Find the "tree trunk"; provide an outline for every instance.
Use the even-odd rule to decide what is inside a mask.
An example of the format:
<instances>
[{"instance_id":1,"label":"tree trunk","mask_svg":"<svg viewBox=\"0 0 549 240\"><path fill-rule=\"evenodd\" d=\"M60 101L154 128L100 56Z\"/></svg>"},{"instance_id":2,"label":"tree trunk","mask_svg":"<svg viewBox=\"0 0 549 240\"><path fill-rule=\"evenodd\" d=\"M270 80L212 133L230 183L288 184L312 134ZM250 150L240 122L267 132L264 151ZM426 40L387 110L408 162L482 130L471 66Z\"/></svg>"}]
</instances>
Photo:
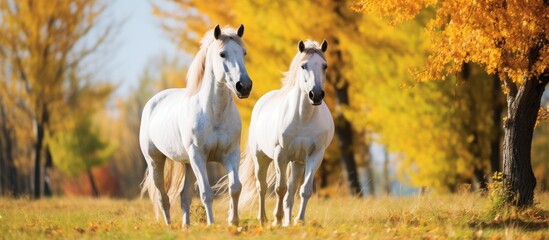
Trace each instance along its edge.
<instances>
[{"instance_id":1,"label":"tree trunk","mask_svg":"<svg viewBox=\"0 0 549 240\"><path fill-rule=\"evenodd\" d=\"M480 190L482 192L486 192L487 190L487 182L484 170L477 166L476 166L473 171L473 173L478 184L478 189L474 189L476 190Z\"/></svg>"},{"instance_id":2,"label":"tree trunk","mask_svg":"<svg viewBox=\"0 0 549 240\"><path fill-rule=\"evenodd\" d=\"M374 171L372 166L371 159L368 159L366 163L366 171L367 175L366 179L368 186L368 192L370 196L375 196L376 183L375 182Z\"/></svg>"},{"instance_id":3,"label":"tree trunk","mask_svg":"<svg viewBox=\"0 0 549 240\"><path fill-rule=\"evenodd\" d=\"M490 157L491 173L492 177L495 172L501 172L501 163L500 165L501 157L501 149L500 144L502 136L502 118L503 106L501 102L502 97L501 94L500 79L496 75L493 79L493 88L492 92L493 98L493 113L492 117L493 121L493 133L490 145Z\"/></svg>"},{"instance_id":4,"label":"tree trunk","mask_svg":"<svg viewBox=\"0 0 549 240\"><path fill-rule=\"evenodd\" d=\"M43 143L45 135L45 127L48 120L48 116L47 107L43 105L41 112L41 116L34 120L35 128L35 137L34 156L34 199L38 199L42 196L43 178L41 160L43 148Z\"/></svg>"},{"instance_id":5,"label":"tree trunk","mask_svg":"<svg viewBox=\"0 0 549 240\"><path fill-rule=\"evenodd\" d=\"M19 178L19 173L17 169L14 164L13 160L12 158L10 162L8 162L7 168L8 174L7 172L8 177L7 188L8 194L9 194L14 197L16 197L20 195L22 191L21 190L18 185L17 179Z\"/></svg>"},{"instance_id":6,"label":"tree trunk","mask_svg":"<svg viewBox=\"0 0 549 240\"><path fill-rule=\"evenodd\" d=\"M341 154L341 161L346 173L347 181L349 185L351 195L362 196L359 179L353 152L353 132L350 121L344 117L340 107L336 107L335 126L335 136L338 143ZM349 85L347 81L344 77L341 71L343 71L345 62L342 57L343 53L341 49L339 38L335 35L330 33L335 32L327 28L327 39L329 43L327 54L330 62L327 64L330 66L327 72L327 81L334 87L336 98L336 106L347 107L349 106L349 98L348 93ZM347 7L343 1L335 1L333 7L333 12L342 18L346 18L341 10Z\"/></svg>"},{"instance_id":7,"label":"tree trunk","mask_svg":"<svg viewBox=\"0 0 549 240\"><path fill-rule=\"evenodd\" d=\"M99 192L96 185L91 169L88 169L87 173L90 183L92 196L96 198L99 197Z\"/></svg>"},{"instance_id":8,"label":"tree trunk","mask_svg":"<svg viewBox=\"0 0 549 240\"><path fill-rule=\"evenodd\" d=\"M549 77L546 76L541 78L536 77L529 79L517 89L517 86L510 82L506 78L506 83L510 90L507 95L508 115L504 125L505 134L503 148L503 181L506 192L506 201L512 205L522 207L533 205L534 190L536 185L536 180L532 170L531 161L531 147L533 132L540 107L540 101L546 85L549 81Z\"/></svg>"},{"instance_id":9,"label":"tree trunk","mask_svg":"<svg viewBox=\"0 0 549 240\"><path fill-rule=\"evenodd\" d=\"M466 109L474 114L469 114L469 120L462 123L463 132L465 132L467 136L472 136L473 140L467 147L469 152L473 158L473 179L468 179L468 182L472 184L472 189L476 191L478 190L485 192L487 188L487 176L488 170L484 169L486 168L484 150L482 147L484 139L480 139L482 135L479 122L482 122L479 118L480 110L478 107L477 100L478 90L470 86L474 86L474 78L471 78L472 63L462 63L461 74L461 79L469 85L463 88L464 92L463 91Z\"/></svg>"},{"instance_id":10,"label":"tree trunk","mask_svg":"<svg viewBox=\"0 0 549 240\"><path fill-rule=\"evenodd\" d=\"M6 196L11 196L15 197L19 195L20 191L18 187L17 181L18 177L18 171L15 166L13 157L12 152L12 146L11 141L13 139L9 138L4 140L6 140L6 144L5 148L1 149L0 150L4 152L2 159L3 164L2 169L2 186L3 184L2 194Z\"/></svg>"},{"instance_id":11,"label":"tree trunk","mask_svg":"<svg viewBox=\"0 0 549 240\"><path fill-rule=\"evenodd\" d=\"M319 185L320 189L326 188L328 185L328 173L326 169L326 164L321 164L321 165L319 169L319 174L320 178Z\"/></svg>"},{"instance_id":12,"label":"tree trunk","mask_svg":"<svg viewBox=\"0 0 549 240\"><path fill-rule=\"evenodd\" d=\"M358 174L355 161L352 147L353 145L353 133L352 128L350 123L343 115L341 111L337 111L336 119L336 127L335 132L341 154L341 160L347 175L347 179L349 186L351 195L361 196L361 189L360 184L358 178ZM344 83L340 88L336 88L336 98L340 105L348 106L348 84Z\"/></svg>"},{"instance_id":13,"label":"tree trunk","mask_svg":"<svg viewBox=\"0 0 549 240\"><path fill-rule=\"evenodd\" d=\"M8 175L7 166L7 160L4 154L5 150L3 142L3 138L4 137L0 136L0 196L6 196L8 191L8 178L7 173Z\"/></svg>"},{"instance_id":14,"label":"tree trunk","mask_svg":"<svg viewBox=\"0 0 549 240\"><path fill-rule=\"evenodd\" d=\"M35 120L36 142L34 148L34 189L33 193L34 199L39 199L41 196L42 177L41 157L43 140L44 138L44 125Z\"/></svg>"},{"instance_id":15,"label":"tree trunk","mask_svg":"<svg viewBox=\"0 0 549 240\"><path fill-rule=\"evenodd\" d=\"M15 167L13 154L14 148L15 138L12 127L9 122L4 103L2 101L2 109L0 109L0 122L1 126L0 147L0 173L2 174L1 179L1 191L2 195L7 196L17 196L19 193L19 189L17 184L18 172L16 167Z\"/></svg>"},{"instance_id":16,"label":"tree trunk","mask_svg":"<svg viewBox=\"0 0 549 240\"><path fill-rule=\"evenodd\" d=\"M384 188L383 186L386 195L390 195L391 193L391 179L389 173L389 163L390 159L389 158L389 154L386 148L384 148L384 157L383 170L384 184Z\"/></svg>"},{"instance_id":17,"label":"tree trunk","mask_svg":"<svg viewBox=\"0 0 549 240\"><path fill-rule=\"evenodd\" d=\"M359 179L353 152L353 132L350 121L345 118L339 107L336 108L335 125L335 135L339 146L341 157L341 161L346 172L346 175L350 190L351 195L362 196ZM339 67L334 66L332 71L328 71L330 84L331 83L334 88L336 97L336 104L344 107L349 106L349 99L348 92L349 84L343 78L341 72L338 72ZM342 59L342 53L339 47L339 40L336 38L332 38L331 45L333 50L329 52L331 54L332 65L337 65L341 63Z\"/></svg>"},{"instance_id":18,"label":"tree trunk","mask_svg":"<svg viewBox=\"0 0 549 240\"><path fill-rule=\"evenodd\" d=\"M360 147L361 151L358 153L362 156L357 156L358 159L358 157L362 157L366 173L366 184L368 187L368 192L371 197L375 196L376 184L374 173L374 170L372 166L372 158L370 155L370 144L368 144L366 138L367 140L366 135L362 133L361 136L360 140L358 140L358 144L362 145Z\"/></svg>"},{"instance_id":19,"label":"tree trunk","mask_svg":"<svg viewBox=\"0 0 549 240\"><path fill-rule=\"evenodd\" d=\"M479 135L476 124L471 127L469 132L474 136L473 140L469 146L470 152L475 158L475 162L473 171L473 175L478 185L473 185L473 189L476 191L487 192L487 183L488 179L486 175L487 171L485 171L485 164L483 164L482 150L480 146L480 142ZM479 112L475 110L477 113Z\"/></svg>"},{"instance_id":20,"label":"tree trunk","mask_svg":"<svg viewBox=\"0 0 549 240\"><path fill-rule=\"evenodd\" d=\"M50 147L47 145L45 147L45 157L44 176L44 196L49 197L53 196L52 195L51 183L50 172L53 167L53 159L51 153Z\"/></svg>"}]
</instances>

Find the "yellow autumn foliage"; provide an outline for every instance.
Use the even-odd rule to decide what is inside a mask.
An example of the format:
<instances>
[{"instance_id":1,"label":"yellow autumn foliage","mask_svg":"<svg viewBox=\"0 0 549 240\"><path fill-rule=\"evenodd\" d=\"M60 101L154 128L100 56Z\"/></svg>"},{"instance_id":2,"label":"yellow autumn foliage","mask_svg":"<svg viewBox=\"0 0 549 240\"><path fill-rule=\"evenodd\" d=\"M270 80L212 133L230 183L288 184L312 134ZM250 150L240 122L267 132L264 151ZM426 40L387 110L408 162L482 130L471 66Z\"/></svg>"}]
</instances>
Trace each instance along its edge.
<instances>
[{"instance_id":1,"label":"yellow autumn foliage","mask_svg":"<svg viewBox=\"0 0 549 240\"><path fill-rule=\"evenodd\" d=\"M462 62L472 62L480 64L490 74L498 74L501 79L508 78L519 84L523 84L526 78L543 75L549 65L549 48L546 43L549 39L549 17L546 1L538 0L531 1L527 0L500 1L492 0L453 0L441 1L423 0L419 1L411 0L398 1L394 0L384 1L362 0L355 2L354 9L359 11L366 12L388 17L397 22L402 22L416 16L420 10L429 7L434 9L435 15L427 24L426 30L429 34L429 48L430 54L425 71L419 77L424 80L438 79L460 71ZM536 48L540 48L538 53L534 53Z\"/></svg>"}]
</instances>

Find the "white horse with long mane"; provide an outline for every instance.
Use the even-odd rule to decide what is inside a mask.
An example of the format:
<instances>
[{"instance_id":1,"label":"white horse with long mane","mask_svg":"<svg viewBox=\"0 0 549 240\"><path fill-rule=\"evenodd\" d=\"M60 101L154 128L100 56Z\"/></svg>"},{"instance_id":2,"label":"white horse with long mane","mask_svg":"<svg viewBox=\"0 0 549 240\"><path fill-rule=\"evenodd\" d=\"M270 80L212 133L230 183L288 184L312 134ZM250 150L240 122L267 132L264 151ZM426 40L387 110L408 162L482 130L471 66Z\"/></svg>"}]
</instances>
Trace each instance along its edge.
<instances>
[{"instance_id":1,"label":"white horse with long mane","mask_svg":"<svg viewBox=\"0 0 549 240\"><path fill-rule=\"evenodd\" d=\"M298 45L299 51L292 61L289 71L285 75L282 89L269 92L260 98L253 109L246 152L242 160L240 169L243 185L243 193L241 197L241 206L247 206L259 192L259 211L258 218L263 225L267 220L265 209L265 197L268 188L274 181L277 202L274 212L275 219L273 225L289 226L290 222L293 204L298 182L304 177L299 193L301 197L301 202L298 215L295 219L295 223L303 222L307 203L313 191L313 179L316 171L322 162L325 150L333 138L334 130L334 122L328 107L323 101L324 94L323 87L326 77L327 63L324 54L327 48L327 43L324 39L321 45L310 40L304 43L300 41ZM267 184L268 168L272 160L276 174L276 179L273 172L269 173L269 184ZM288 182L286 183L288 163L290 172Z\"/></svg>"},{"instance_id":2,"label":"white horse with long mane","mask_svg":"<svg viewBox=\"0 0 549 240\"><path fill-rule=\"evenodd\" d=\"M140 132L140 145L148 166L142 185L142 194L148 192L154 207L157 219L159 210L162 212L166 224L170 224L170 205L180 193L183 216L182 221L183 226L190 224L189 211L195 180L198 184L201 200L205 208L208 224L214 223L212 208L213 193L208 180L206 169L206 161L220 161L225 167L229 181L229 192L231 197L228 224L238 224L238 204L241 188L238 173L240 153L241 120L232 96L231 92L240 98L247 98L252 88L252 82L247 73L243 59L247 52L241 39L244 32L243 24L236 30L227 27L222 29L218 25L212 30L208 31L202 40L200 49L190 66L187 76L187 88L165 90L157 94L148 101L143 110Z\"/></svg>"}]
</instances>

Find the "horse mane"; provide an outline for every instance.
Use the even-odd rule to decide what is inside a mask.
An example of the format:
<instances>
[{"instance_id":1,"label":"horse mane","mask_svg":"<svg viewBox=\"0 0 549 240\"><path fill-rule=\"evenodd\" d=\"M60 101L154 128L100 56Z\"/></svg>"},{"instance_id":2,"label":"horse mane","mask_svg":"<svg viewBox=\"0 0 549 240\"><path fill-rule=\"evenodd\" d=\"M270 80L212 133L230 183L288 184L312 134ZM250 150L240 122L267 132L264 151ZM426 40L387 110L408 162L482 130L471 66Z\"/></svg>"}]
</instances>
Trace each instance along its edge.
<instances>
[{"instance_id":1,"label":"horse mane","mask_svg":"<svg viewBox=\"0 0 549 240\"><path fill-rule=\"evenodd\" d=\"M199 50L189 67L186 78L187 85L186 86L188 95L192 95L196 94L200 90L203 79L205 73L206 61L208 49L211 45L215 43L219 44L219 47L223 47L229 40L233 40L242 47L245 48L242 40L237 34L235 29L230 27L224 27L218 41L214 38L213 29L207 31L201 41L201 45Z\"/></svg>"},{"instance_id":2,"label":"horse mane","mask_svg":"<svg viewBox=\"0 0 549 240\"><path fill-rule=\"evenodd\" d=\"M303 52L298 52L294 58L293 58L292 62L288 71L284 73L284 76L281 81L283 85L282 92L286 92L290 90L297 82L297 74L299 69L301 68L300 63L304 60L310 58L313 54L317 54L326 60L324 53L321 49L321 47L316 41L308 40L304 43L305 47Z\"/></svg>"}]
</instances>

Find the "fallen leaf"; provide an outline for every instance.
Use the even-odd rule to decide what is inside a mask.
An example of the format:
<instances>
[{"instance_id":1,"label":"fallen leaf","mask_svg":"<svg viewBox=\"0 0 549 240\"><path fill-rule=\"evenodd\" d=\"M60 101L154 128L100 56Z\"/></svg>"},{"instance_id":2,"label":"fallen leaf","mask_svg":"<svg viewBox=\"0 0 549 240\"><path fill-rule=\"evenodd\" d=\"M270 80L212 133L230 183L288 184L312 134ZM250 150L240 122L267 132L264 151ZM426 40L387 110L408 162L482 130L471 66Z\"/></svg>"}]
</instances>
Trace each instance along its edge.
<instances>
[{"instance_id":1,"label":"fallen leaf","mask_svg":"<svg viewBox=\"0 0 549 240\"><path fill-rule=\"evenodd\" d=\"M85 230L79 227L75 227L74 230L76 230L78 233L83 234L85 233Z\"/></svg>"}]
</instances>

